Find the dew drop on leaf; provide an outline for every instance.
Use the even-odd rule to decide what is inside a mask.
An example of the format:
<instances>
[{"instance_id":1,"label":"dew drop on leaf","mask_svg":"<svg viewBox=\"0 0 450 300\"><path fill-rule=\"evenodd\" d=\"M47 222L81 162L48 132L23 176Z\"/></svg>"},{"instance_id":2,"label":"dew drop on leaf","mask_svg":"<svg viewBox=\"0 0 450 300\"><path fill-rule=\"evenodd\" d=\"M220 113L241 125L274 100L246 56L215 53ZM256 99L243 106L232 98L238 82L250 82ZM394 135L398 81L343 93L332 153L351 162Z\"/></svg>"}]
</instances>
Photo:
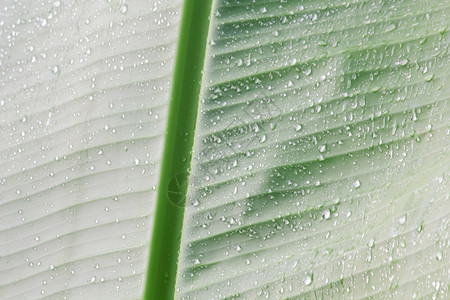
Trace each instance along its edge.
<instances>
[{"instance_id":1,"label":"dew drop on leaf","mask_svg":"<svg viewBox=\"0 0 450 300\"><path fill-rule=\"evenodd\" d=\"M426 82L429 82L433 79L434 75L433 74L429 74L424 77L424 78Z\"/></svg>"},{"instance_id":2,"label":"dew drop on leaf","mask_svg":"<svg viewBox=\"0 0 450 300\"><path fill-rule=\"evenodd\" d=\"M128 5L124 3L123 3L120 8L120 12L123 14L126 14L128 10Z\"/></svg>"},{"instance_id":3,"label":"dew drop on leaf","mask_svg":"<svg viewBox=\"0 0 450 300\"><path fill-rule=\"evenodd\" d=\"M404 215L398 219L398 223L401 225L405 224L406 222L406 217L407 219L406 214Z\"/></svg>"},{"instance_id":4,"label":"dew drop on leaf","mask_svg":"<svg viewBox=\"0 0 450 300\"><path fill-rule=\"evenodd\" d=\"M390 32L394 31L397 27L395 24L391 24L387 27L386 28L385 32L386 30L386 32Z\"/></svg>"},{"instance_id":5,"label":"dew drop on leaf","mask_svg":"<svg viewBox=\"0 0 450 300\"><path fill-rule=\"evenodd\" d=\"M311 274L309 274L305 276L303 280L304 284L308 286L312 284L313 278Z\"/></svg>"},{"instance_id":6,"label":"dew drop on leaf","mask_svg":"<svg viewBox=\"0 0 450 300\"><path fill-rule=\"evenodd\" d=\"M400 60L397 64L401 66L405 66L408 62L408 59L404 58Z\"/></svg>"}]
</instances>

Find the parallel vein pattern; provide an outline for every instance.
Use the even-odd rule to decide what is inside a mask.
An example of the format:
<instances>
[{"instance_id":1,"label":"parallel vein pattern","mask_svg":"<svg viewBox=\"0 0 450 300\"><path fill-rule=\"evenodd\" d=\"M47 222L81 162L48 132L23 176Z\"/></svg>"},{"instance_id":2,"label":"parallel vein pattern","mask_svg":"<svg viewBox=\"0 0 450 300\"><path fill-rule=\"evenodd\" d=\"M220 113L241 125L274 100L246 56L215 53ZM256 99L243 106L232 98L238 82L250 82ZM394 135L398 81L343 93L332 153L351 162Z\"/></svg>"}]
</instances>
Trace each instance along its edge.
<instances>
[{"instance_id":1,"label":"parallel vein pattern","mask_svg":"<svg viewBox=\"0 0 450 300\"><path fill-rule=\"evenodd\" d=\"M188 204L186 210L176 296L181 299L256 298L344 299L353 298L449 298L450 250L450 183L450 110L449 106L450 80L449 38L450 2L409 0L397 1L233 1L217 0L212 18L202 102L200 109Z\"/></svg>"},{"instance_id":2,"label":"parallel vein pattern","mask_svg":"<svg viewBox=\"0 0 450 300\"><path fill-rule=\"evenodd\" d=\"M4 1L0 5L0 292L0 299L136 299L141 297L144 285L157 184L180 17L181 1Z\"/></svg>"}]
</instances>

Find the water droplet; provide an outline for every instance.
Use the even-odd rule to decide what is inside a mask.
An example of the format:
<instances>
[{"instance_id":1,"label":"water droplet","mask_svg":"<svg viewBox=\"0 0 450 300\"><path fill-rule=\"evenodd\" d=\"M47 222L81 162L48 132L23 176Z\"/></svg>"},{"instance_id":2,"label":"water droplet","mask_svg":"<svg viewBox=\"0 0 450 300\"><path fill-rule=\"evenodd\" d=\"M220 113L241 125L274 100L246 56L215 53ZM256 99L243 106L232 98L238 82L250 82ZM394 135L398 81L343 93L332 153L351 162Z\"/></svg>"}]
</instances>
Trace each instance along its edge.
<instances>
[{"instance_id":1,"label":"water droplet","mask_svg":"<svg viewBox=\"0 0 450 300\"><path fill-rule=\"evenodd\" d=\"M40 239L39 235L38 237L37 235L34 239L35 241L39 241Z\"/></svg>"},{"instance_id":2,"label":"water droplet","mask_svg":"<svg viewBox=\"0 0 450 300\"><path fill-rule=\"evenodd\" d=\"M128 5L124 3L123 3L120 8L120 12L123 14L126 14L128 10Z\"/></svg>"},{"instance_id":3,"label":"water droplet","mask_svg":"<svg viewBox=\"0 0 450 300\"><path fill-rule=\"evenodd\" d=\"M322 215L325 220L326 220L330 219L331 213L329 209L327 209L323 211Z\"/></svg>"},{"instance_id":4,"label":"water droplet","mask_svg":"<svg viewBox=\"0 0 450 300\"><path fill-rule=\"evenodd\" d=\"M312 70L312 69L308 67L308 68L304 70L304 74L307 76L309 76L311 74Z\"/></svg>"},{"instance_id":5,"label":"water droplet","mask_svg":"<svg viewBox=\"0 0 450 300\"><path fill-rule=\"evenodd\" d=\"M438 252L437 254L436 252L436 259L439 261L443 260L442 259L442 252Z\"/></svg>"},{"instance_id":6,"label":"water droplet","mask_svg":"<svg viewBox=\"0 0 450 300\"><path fill-rule=\"evenodd\" d=\"M406 214L404 215L398 219L398 223L401 225L405 224L406 222L407 217Z\"/></svg>"},{"instance_id":7,"label":"water droplet","mask_svg":"<svg viewBox=\"0 0 450 300\"><path fill-rule=\"evenodd\" d=\"M91 279L89 281L89 283L94 283L96 280L96 276L95 276L91 277Z\"/></svg>"},{"instance_id":8,"label":"water droplet","mask_svg":"<svg viewBox=\"0 0 450 300\"><path fill-rule=\"evenodd\" d=\"M61 3L61 1L59 0L57 0L53 2L53 6L55 7L59 7Z\"/></svg>"},{"instance_id":9,"label":"water droplet","mask_svg":"<svg viewBox=\"0 0 450 300\"><path fill-rule=\"evenodd\" d=\"M310 274L306 275L303 281L305 285L310 286L313 280L313 279L312 275L308 275Z\"/></svg>"},{"instance_id":10,"label":"water droplet","mask_svg":"<svg viewBox=\"0 0 450 300\"><path fill-rule=\"evenodd\" d=\"M320 145L318 148L319 152L321 153L325 152L326 148L326 145Z\"/></svg>"},{"instance_id":11,"label":"water droplet","mask_svg":"<svg viewBox=\"0 0 450 300\"><path fill-rule=\"evenodd\" d=\"M433 79L434 75L433 74L429 74L424 77L424 78L426 82L429 82Z\"/></svg>"},{"instance_id":12,"label":"water droplet","mask_svg":"<svg viewBox=\"0 0 450 300\"><path fill-rule=\"evenodd\" d=\"M408 59L404 58L405 59L401 59L397 64L401 66L405 66L408 62Z\"/></svg>"},{"instance_id":13,"label":"water droplet","mask_svg":"<svg viewBox=\"0 0 450 300\"><path fill-rule=\"evenodd\" d=\"M353 186L355 189L359 188L361 184L359 180L357 180L353 182Z\"/></svg>"},{"instance_id":14,"label":"water droplet","mask_svg":"<svg viewBox=\"0 0 450 300\"><path fill-rule=\"evenodd\" d=\"M423 228L423 224L419 224L416 229L416 231L420 233L421 231L422 233Z\"/></svg>"},{"instance_id":15,"label":"water droplet","mask_svg":"<svg viewBox=\"0 0 450 300\"><path fill-rule=\"evenodd\" d=\"M396 29L397 26L395 24L391 24L386 28L385 32L391 32Z\"/></svg>"},{"instance_id":16,"label":"water droplet","mask_svg":"<svg viewBox=\"0 0 450 300\"><path fill-rule=\"evenodd\" d=\"M295 126L295 131L297 131L297 132L301 130L302 129L302 125L298 124Z\"/></svg>"},{"instance_id":17,"label":"water droplet","mask_svg":"<svg viewBox=\"0 0 450 300\"><path fill-rule=\"evenodd\" d=\"M57 74L59 70L59 66L56 65L51 68L52 73Z\"/></svg>"}]
</instances>

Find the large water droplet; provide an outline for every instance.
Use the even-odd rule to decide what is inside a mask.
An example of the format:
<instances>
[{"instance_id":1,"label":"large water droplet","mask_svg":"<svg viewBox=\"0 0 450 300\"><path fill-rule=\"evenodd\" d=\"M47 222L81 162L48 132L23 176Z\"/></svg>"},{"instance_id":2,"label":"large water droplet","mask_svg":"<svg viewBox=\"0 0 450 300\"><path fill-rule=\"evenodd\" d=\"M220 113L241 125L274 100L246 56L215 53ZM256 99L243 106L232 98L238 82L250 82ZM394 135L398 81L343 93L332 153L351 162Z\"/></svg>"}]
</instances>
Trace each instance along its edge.
<instances>
[{"instance_id":1,"label":"large water droplet","mask_svg":"<svg viewBox=\"0 0 450 300\"><path fill-rule=\"evenodd\" d=\"M395 24L391 24L386 28L385 32L391 32L396 29L397 26Z\"/></svg>"},{"instance_id":2,"label":"large water droplet","mask_svg":"<svg viewBox=\"0 0 450 300\"><path fill-rule=\"evenodd\" d=\"M398 219L398 223L401 225L405 224L406 222L407 217L406 214L404 215Z\"/></svg>"},{"instance_id":3,"label":"large water droplet","mask_svg":"<svg viewBox=\"0 0 450 300\"><path fill-rule=\"evenodd\" d=\"M120 12L123 14L126 14L128 10L128 5L124 3L123 3L120 8Z\"/></svg>"},{"instance_id":4,"label":"large water droplet","mask_svg":"<svg viewBox=\"0 0 450 300\"><path fill-rule=\"evenodd\" d=\"M303 281L305 285L309 286L309 284L310 286L313 280L313 276L309 274L307 275L306 275Z\"/></svg>"},{"instance_id":5,"label":"large water droplet","mask_svg":"<svg viewBox=\"0 0 450 300\"><path fill-rule=\"evenodd\" d=\"M426 82L429 82L433 79L434 75L433 74L429 74L424 77L424 78Z\"/></svg>"}]
</instances>

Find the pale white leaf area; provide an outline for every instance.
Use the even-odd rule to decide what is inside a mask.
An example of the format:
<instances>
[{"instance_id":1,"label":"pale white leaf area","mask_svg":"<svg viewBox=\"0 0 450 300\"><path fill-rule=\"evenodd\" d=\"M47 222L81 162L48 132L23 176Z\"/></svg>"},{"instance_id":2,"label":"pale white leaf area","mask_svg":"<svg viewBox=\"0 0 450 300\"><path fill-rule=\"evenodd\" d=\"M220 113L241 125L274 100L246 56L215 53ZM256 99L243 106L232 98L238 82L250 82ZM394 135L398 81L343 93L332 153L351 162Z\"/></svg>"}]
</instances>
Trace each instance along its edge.
<instances>
[{"instance_id":1,"label":"pale white leaf area","mask_svg":"<svg viewBox=\"0 0 450 300\"><path fill-rule=\"evenodd\" d=\"M0 299L140 299L144 286L156 191L180 16L181 1L146 1L138 0L116 1L16 1L9 0L0 2Z\"/></svg>"}]
</instances>

